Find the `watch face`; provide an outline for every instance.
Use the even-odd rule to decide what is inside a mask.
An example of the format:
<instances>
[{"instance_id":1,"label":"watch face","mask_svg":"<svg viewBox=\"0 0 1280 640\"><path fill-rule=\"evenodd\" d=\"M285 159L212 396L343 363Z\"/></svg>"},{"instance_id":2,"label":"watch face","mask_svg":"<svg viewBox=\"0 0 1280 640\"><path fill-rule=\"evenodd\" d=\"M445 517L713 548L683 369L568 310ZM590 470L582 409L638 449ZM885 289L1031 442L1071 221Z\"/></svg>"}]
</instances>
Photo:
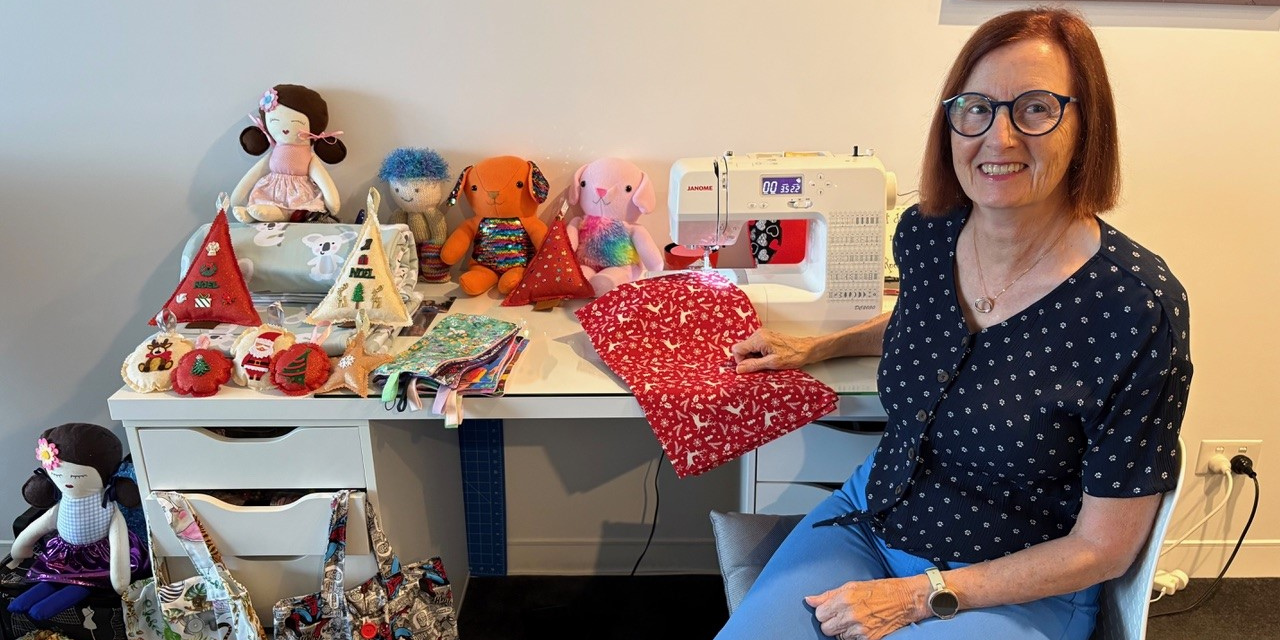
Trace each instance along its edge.
<instances>
[{"instance_id":1,"label":"watch face","mask_svg":"<svg viewBox=\"0 0 1280 640\"><path fill-rule=\"evenodd\" d=\"M929 599L929 605L935 616L944 619L952 617L958 612L958 600L954 592L947 590L941 590L933 592Z\"/></svg>"}]
</instances>

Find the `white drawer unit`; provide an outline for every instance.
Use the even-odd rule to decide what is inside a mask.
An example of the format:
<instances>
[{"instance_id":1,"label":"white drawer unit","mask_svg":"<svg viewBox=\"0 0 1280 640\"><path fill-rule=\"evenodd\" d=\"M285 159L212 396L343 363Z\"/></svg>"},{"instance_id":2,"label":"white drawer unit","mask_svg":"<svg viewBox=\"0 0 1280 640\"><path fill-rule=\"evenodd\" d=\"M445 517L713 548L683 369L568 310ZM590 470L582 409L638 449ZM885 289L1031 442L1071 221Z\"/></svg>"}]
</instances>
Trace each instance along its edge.
<instances>
[{"instance_id":1,"label":"white drawer unit","mask_svg":"<svg viewBox=\"0 0 1280 640\"><path fill-rule=\"evenodd\" d=\"M843 485L855 469L878 445L882 423L822 420L805 426L766 444L743 456L741 511L750 513L789 514L806 513L835 489Z\"/></svg>"},{"instance_id":2,"label":"white drawer unit","mask_svg":"<svg viewBox=\"0 0 1280 640\"><path fill-rule=\"evenodd\" d=\"M445 561L458 608L469 576L459 450L456 430L446 430L439 420L293 419L270 410L287 404L263 400L263 419L245 420L236 416L198 415L175 411L173 419L123 420L144 499L153 490L175 490L187 496L234 577L247 587L254 607L265 627L272 624L271 608L277 600L320 590L333 491L348 488L364 492L353 497L347 525L347 585L352 586L374 574L376 567L364 521L366 506L376 506L387 536L403 563L439 556ZM170 529L158 502L148 499L143 504L158 556L175 580L194 574L182 548ZM280 490L297 497L283 505L241 506L225 501L227 491L261 495Z\"/></svg>"},{"instance_id":3,"label":"white drawer unit","mask_svg":"<svg viewBox=\"0 0 1280 640\"><path fill-rule=\"evenodd\" d=\"M366 479L359 427L348 426L324 428L299 427L280 434L261 437L231 437L207 428L162 428L139 430L139 443L146 456L148 480L152 490L174 490L186 487L199 487L205 489L243 489L260 488L289 489L362 487ZM225 461L236 461L237 473L227 473Z\"/></svg>"}]
</instances>

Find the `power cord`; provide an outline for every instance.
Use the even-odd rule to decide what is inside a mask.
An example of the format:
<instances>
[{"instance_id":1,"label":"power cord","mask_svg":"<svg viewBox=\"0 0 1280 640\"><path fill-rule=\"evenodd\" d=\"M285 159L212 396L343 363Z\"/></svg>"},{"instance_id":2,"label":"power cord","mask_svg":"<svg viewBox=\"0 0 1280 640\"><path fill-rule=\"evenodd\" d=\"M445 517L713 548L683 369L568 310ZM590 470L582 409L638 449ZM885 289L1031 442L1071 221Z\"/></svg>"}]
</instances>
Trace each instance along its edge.
<instances>
[{"instance_id":1,"label":"power cord","mask_svg":"<svg viewBox=\"0 0 1280 640\"><path fill-rule=\"evenodd\" d=\"M1260 485L1251 459L1244 455L1237 455L1230 460L1230 467L1233 474L1245 475L1253 481L1255 490L1254 500L1249 517L1231 554L1221 571L1206 591L1194 603L1183 609L1151 614L1149 618L1180 614L1188 612L1198 607L1206 601L1213 595L1235 558L1254 520L1260 499Z\"/></svg>"},{"instance_id":2,"label":"power cord","mask_svg":"<svg viewBox=\"0 0 1280 640\"><path fill-rule=\"evenodd\" d=\"M660 502L660 495L658 481L660 472L662 468L662 463L665 459L665 450L660 453L654 475L653 484L655 499L654 514L649 534L645 546L640 555L637 559L629 575L634 577L636 572L652 541L656 528L658 517Z\"/></svg>"},{"instance_id":3,"label":"power cord","mask_svg":"<svg viewBox=\"0 0 1280 640\"><path fill-rule=\"evenodd\" d=\"M1208 467L1210 471L1225 476L1227 481L1227 487L1223 499L1215 508L1199 521L1190 527L1184 535L1159 553L1161 558L1174 548L1181 544L1193 533L1224 508L1231 498L1234 490L1234 478L1229 460L1223 454L1217 454L1210 460Z\"/></svg>"}]
</instances>

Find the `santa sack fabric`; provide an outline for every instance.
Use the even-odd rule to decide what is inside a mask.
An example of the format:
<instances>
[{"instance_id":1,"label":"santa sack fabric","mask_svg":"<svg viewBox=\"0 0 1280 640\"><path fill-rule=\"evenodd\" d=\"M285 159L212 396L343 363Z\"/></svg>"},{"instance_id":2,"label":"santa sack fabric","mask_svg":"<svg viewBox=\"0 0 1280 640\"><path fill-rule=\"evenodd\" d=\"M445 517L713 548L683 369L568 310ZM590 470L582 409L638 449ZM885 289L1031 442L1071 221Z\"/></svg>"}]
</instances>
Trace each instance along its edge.
<instances>
[{"instance_id":1,"label":"santa sack fabric","mask_svg":"<svg viewBox=\"0 0 1280 640\"><path fill-rule=\"evenodd\" d=\"M347 589L345 582L346 532L351 490L342 490L335 493L329 532L329 545L325 556L322 586L319 592L280 600L273 608L273 632L277 640L457 640L458 633L451 588L439 557L402 566L381 528L373 501L365 500L365 521L371 546L377 559L378 574L359 584Z\"/></svg>"},{"instance_id":2,"label":"santa sack fabric","mask_svg":"<svg viewBox=\"0 0 1280 640\"><path fill-rule=\"evenodd\" d=\"M197 575L178 582L169 582L162 563L155 558L154 538L149 545L156 577L135 581L124 595L126 632L129 640L266 640L266 635L251 605L247 590L230 575L216 546L209 537L192 506L184 496L175 492L152 492L150 497L160 503L169 524L196 570Z\"/></svg>"}]
</instances>

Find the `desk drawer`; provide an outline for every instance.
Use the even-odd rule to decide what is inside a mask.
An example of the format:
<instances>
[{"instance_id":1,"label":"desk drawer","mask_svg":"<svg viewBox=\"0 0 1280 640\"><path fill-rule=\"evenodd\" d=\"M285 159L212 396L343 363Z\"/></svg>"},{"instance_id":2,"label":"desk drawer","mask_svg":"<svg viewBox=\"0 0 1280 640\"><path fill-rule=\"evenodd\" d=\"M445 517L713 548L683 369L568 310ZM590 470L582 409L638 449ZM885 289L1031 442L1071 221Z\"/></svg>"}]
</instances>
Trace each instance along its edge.
<instances>
[{"instance_id":1,"label":"desk drawer","mask_svg":"<svg viewBox=\"0 0 1280 640\"><path fill-rule=\"evenodd\" d=\"M830 424L812 423L759 447L756 452L756 480L786 482L830 482L843 483L878 444L882 432L860 432L853 430L860 425L873 426L866 423L843 422Z\"/></svg>"},{"instance_id":2,"label":"desk drawer","mask_svg":"<svg viewBox=\"0 0 1280 640\"><path fill-rule=\"evenodd\" d=\"M323 555L328 547L328 528L331 515L332 492L309 494L289 504L280 506L244 507L229 504L209 495L194 493L185 494L211 537L223 555L245 557ZM158 501L149 497L143 501L157 555L185 557L186 553L168 525L164 512ZM347 551L349 555L368 554L370 548L364 518L365 494L359 493L351 496L347 533Z\"/></svg>"},{"instance_id":3,"label":"desk drawer","mask_svg":"<svg viewBox=\"0 0 1280 640\"><path fill-rule=\"evenodd\" d=\"M147 487L152 490L167 490L361 488L367 487L360 430L357 426L345 427L298 427L276 437L256 438L228 437L202 428L142 428L137 432L145 467Z\"/></svg>"}]
</instances>

